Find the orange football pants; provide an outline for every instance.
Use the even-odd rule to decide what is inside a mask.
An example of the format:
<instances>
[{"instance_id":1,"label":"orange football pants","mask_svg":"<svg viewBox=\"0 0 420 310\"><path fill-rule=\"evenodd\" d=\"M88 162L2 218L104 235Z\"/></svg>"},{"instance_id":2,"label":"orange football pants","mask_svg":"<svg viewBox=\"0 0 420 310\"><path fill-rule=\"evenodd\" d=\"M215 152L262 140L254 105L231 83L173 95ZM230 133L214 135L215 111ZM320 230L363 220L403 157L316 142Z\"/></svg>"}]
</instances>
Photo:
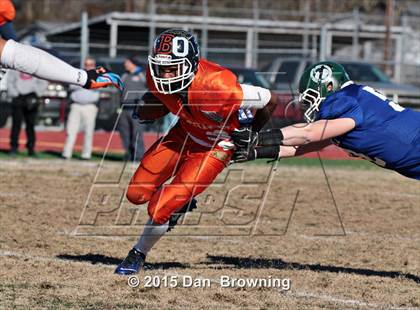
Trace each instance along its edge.
<instances>
[{"instance_id":1,"label":"orange football pants","mask_svg":"<svg viewBox=\"0 0 420 310\"><path fill-rule=\"evenodd\" d=\"M127 199L134 204L143 204L148 202L148 214L154 223L162 224L169 220L170 216L185 205L193 197L203 192L226 166L230 159L233 151L227 151L217 147L207 148L200 145L191 140L182 128L178 124L166 136L155 142L145 154L129 184L126 195ZM173 178L169 183L163 184L171 178Z\"/></svg>"}]
</instances>

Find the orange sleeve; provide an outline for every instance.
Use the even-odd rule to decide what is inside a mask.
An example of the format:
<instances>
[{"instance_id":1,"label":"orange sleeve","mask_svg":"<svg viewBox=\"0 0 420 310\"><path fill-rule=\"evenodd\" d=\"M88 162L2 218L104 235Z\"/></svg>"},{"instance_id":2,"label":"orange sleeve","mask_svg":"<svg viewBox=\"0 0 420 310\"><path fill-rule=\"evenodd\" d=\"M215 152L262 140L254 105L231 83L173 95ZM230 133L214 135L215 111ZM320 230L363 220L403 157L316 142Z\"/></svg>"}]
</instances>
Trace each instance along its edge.
<instances>
[{"instance_id":1,"label":"orange sleeve","mask_svg":"<svg viewBox=\"0 0 420 310\"><path fill-rule=\"evenodd\" d=\"M221 91L221 98L220 114L225 118L226 118L234 113L236 113L239 109L243 100L243 94L242 89L239 84L235 75L229 70L223 70L220 74L220 80L219 78L220 83L219 88Z\"/></svg>"},{"instance_id":2,"label":"orange sleeve","mask_svg":"<svg viewBox=\"0 0 420 310\"><path fill-rule=\"evenodd\" d=\"M9 0L0 0L0 25L4 24L4 23L13 21L15 17L16 12L13 3Z\"/></svg>"}]
</instances>

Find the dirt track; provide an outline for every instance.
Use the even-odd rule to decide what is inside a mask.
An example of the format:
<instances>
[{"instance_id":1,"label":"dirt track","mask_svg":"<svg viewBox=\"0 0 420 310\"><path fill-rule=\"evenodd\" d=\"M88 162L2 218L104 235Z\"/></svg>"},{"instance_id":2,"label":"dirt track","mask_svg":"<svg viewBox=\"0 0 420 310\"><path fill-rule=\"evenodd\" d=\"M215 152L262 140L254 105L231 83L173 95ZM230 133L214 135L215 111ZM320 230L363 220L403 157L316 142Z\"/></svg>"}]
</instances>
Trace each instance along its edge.
<instances>
[{"instance_id":1,"label":"dirt track","mask_svg":"<svg viewBox=\"0 0 420 310\"><path fill-rule=\"evenodd\" d=\"M159 309L212 308L334 309L341 308L397 308L420 307L420 183L380 169L326 168L327 175L336 203L336 207L320 167L288 167L281 164L273 175L268 166L256 165L247 166L243 173L246 184L240 180L241 170L220 176L217 184L201 195L199 210L186 219L187 226L178 227L159 242L148 258L148 268L140 277L174 275L208 278L212 280L212 288L130 288L125 278L113 274L113 270L134 243L146 217L145 207L134 209L124 201L121 210L102 214L94 221L96 211L112 211L111 206L117 204L134 166L123 168L121 163L106 163L97 175L98 163L50 161L44 160L0 161L0 265L0 308L81 308L103 309L124 308ZM273 288L220 288L218 281L221 275L243 278L290 278L292 286L289 291ZM87 199L89 208L83 210ZM97 236L80 236L89 233ZM267 188L266 180L272 185Z\"/></svg>"}]
</instances>

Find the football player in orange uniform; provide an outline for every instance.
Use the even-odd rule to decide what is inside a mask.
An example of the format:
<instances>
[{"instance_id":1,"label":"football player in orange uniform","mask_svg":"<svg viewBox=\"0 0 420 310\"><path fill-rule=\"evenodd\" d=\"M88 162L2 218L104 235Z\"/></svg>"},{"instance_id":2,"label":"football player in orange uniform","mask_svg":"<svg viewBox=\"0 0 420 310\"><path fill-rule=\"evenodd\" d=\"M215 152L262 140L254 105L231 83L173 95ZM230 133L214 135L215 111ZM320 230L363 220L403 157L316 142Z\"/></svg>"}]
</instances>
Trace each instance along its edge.
<instances>
[{"instance_id":1,"label":"football player in orange uniform","mask_svg":"<svg viewBox=\"0 0 420 310\"><path fill-rule=\"evenodd\" d=\"M127 194L128 200L136 205L147 203L150 218L138 242L115 271L118 274L132 274L139 271L149 250L168 229L175 212L185 211L189 208L195 207L193 197L203 192L228 164L233 152L229 142L232 131L240 127L243 120L248 122L252 118L252 126L254 130L260 130L269 118L275 106L275 99L269 90L248 85L242 85L238 83L235 75L230 71L210 61L199 58L199 47L194 36L189 32L181 30L168 30L159 35L154 42L153 53L149 57L149 69L147 73L147 79L149 91L143 98L145 103L136 109L139 120L152 120L171 112L179 117L177 124L161 139L154 144L145 154L128 187ZM249 114L250 109L256 111L255 118ZM243 116L248 111L248 117L238 117L238 114ZM161 105L151 105L156 102ZM164 183L172 178L168 184Z\"/></svg>"}]
</instances>

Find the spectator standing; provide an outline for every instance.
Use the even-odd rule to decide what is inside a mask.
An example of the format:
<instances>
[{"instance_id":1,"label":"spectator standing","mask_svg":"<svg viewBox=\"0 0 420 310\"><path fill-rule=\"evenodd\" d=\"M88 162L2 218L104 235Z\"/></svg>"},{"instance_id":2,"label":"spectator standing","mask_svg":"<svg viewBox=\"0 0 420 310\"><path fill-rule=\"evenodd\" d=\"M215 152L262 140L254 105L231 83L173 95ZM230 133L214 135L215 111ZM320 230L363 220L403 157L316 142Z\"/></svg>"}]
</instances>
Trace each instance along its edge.
<instances>
[{"instance_id":1,"label":"spectator standing","mask_svg":"<svg viewBox=\"0 0 420 310\"><path fill-rule=\"evenodd\" d=\"M19 138L22 122L24 119L26 128L27 141L26 148L27 146L29 156L35 156L35 144L36 142L35 127L39 104L39 99L43 94L48 84L47 81L39 79L27 74L12 70L8 72L7 87L9 95L12 99L12 127L10 139L10 143L11 147L10 152L11 155L17 155L19 144Z\"/></svg>"},{"instance_id":2,"label":"spectator standing","mask_svg":"<svg viewBox=\"0 0 420 310\"><path fill-rule=\"evenodd\" d=\"M70 96L71 102L66 128L67 135L62 155L63 158L70 159L72 156L74 146L79 130L83 130L84 134L84 141L81 156L81 158L87 160L91 158L93 142L93 138L98 110L97 104L98 104L100 96L99 91L86 89L79 86L71 86L70 89L72 91ZM91 70L96 68L96 60L91 57L85 58L84 67L85 70Z\"/></svg>"},{"instance_id":3,"label":"spectator standing","mask_svg":"<svg viewBox=\"0 0 420 310\"><path fill-rule=\"evenodd\" d=\"M126 72L122 77L122 79L125 84L125 88L123 94L122 93L121 106L118 127L125 151L125 159L132 161L139 161L142 156L143 156L144 150L143 136L142 135L145 128L137 120L132 118L133 111L136 104L140 103L142 97L147 89L146 82L145 72L138 62L137 62L132 58L127 58L124 63L124 65Z\"/></svg>"}]
</instances>

